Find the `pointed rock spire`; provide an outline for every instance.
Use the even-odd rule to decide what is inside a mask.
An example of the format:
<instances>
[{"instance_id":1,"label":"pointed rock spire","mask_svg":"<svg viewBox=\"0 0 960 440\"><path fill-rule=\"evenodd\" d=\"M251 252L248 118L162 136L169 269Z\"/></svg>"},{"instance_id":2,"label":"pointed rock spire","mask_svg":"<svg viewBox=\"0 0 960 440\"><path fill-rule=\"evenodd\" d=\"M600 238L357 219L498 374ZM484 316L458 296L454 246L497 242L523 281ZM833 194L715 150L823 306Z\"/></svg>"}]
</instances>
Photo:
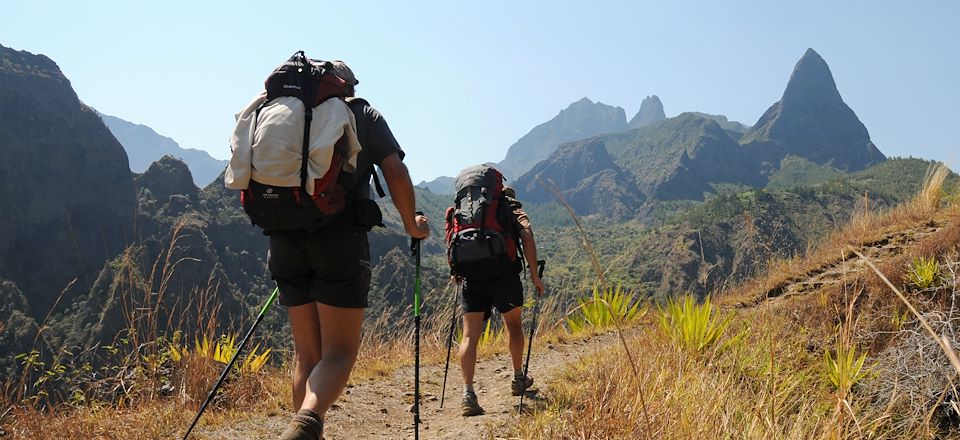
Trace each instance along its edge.
<instances>
[{"instance_id":1,"label":"pointed rock spire","mask_svg":"<svg viewBox=\"0 0 960 440\"><path fill-rule=\"evenodd\" d=\"M642 102L638 113L632 118L628 124L628 128L633 129L640 128L666 119L662 103L657 95L652 95L646 97Z\"/></svg>"},{"instance_id":2,"label":"pointed rock spire","mask_svg":"<svg viewBox=\"0 0 960 440\"><path fill-rule=\"evenodd\" d=\"M770 159L775 163L784 155L796 155L819 164L827 164L849 171L861 170L872 164L885 160L884 156L871 141L868 131L854 112L842 99L828 65L819 54L809 48L796 65L781 100L769 108L741 141L745 144L751 143L762 146L761 150L772 155Z\"/></svg>"},{"instance_id":3,"label":"pointed rock spire","mask_svg":"<svg viewBox=\"0 0 960 440\"><path fill-rule=\"evenodd\" d=\"M809 48L795 66L781 101L788 105L793 102L815 101L824 102L835 102L842 103L842 99L828 65L820 55L811 48Z\"/></svg>"}]
</instances>

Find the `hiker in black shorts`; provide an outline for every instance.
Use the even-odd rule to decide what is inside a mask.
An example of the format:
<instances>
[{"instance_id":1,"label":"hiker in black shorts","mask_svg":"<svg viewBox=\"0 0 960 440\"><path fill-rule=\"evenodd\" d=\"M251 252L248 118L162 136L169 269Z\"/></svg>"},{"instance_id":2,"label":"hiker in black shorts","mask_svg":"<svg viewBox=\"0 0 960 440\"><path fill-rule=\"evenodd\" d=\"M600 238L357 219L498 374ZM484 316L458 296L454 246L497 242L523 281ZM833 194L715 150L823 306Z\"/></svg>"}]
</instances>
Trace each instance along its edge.
<instances>
[{"instance_id":1,"label":"hiker in black shorts","mask_svg":"<svg viewBox=\"0 0 960 440\"><path fill-rule=\"evenodd\" d=\"M342 214L330 225L314 232L275 232L270 235L269 269L280 290L280 304L287 306L296 354L293 378L293 405L298 411L280 438L284 440L316 440L322 437L324 415L343 391L357 357L361 341L361 327L371 279L370 256L366 231L381 222L380 210L370 198L370 183L374 165L379 166L388 186L393 203L400 215L406 232L413 238L424 239L429 233L426 217L415 215L415 196L407 169L402 161L404 154L382 116L362 98L348 98L347 103L355 118L358 139L362 147L354 174L341 174L341 183L347 190L347 204ZM357 82L352 72L343 62L334 61L335 74L349 83L348 96L353 97Z\"/></svg>"},{"instance_id":2,"label":"hiker in black shorts","mask_svg":"<svg viewBox=\"0 0 960 440\"><path fill-rule=\"evenodd\" d=\"M511 384L512 395L519 396L533 384L533 379L523 374L522 367L522 357L524 349L524 338L522 328L521 313L524 295L520 274L523 270L523 263L519 258L512 267L500 275L488 279L454 276L454 282L462 282L463 338L459 351L461 370L465 386L462 404L462 416L473 416L483 414L483 410L480 406L473 386L478 342L482 332L483 322L491 316L494 307L499 311L503 318L509 339L509 346L514 374ZM522 256L530 270L530 277L538 295L542 295L545 287L536 270L537 251L529 219L518 200L513 189L505 186L502 190L503 200L507 202L507 215L512 216L507 222L515 220L522 251Z\"/></svg>"}]
</instances>

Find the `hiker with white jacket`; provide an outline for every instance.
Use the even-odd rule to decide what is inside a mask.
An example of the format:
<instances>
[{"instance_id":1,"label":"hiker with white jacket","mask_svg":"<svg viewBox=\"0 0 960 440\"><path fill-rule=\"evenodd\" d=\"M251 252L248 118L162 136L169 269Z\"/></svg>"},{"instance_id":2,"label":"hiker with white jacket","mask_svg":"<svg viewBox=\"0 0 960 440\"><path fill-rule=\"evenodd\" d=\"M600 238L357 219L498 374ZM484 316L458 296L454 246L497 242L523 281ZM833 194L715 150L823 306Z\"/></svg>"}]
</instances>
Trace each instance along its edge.
<instances>
[{"instance_id":1,"label":"hiker with white jacket","mask_svg":"<svg viewBox=\"0 0 960 440\"><path fill-rule=\"evenodd\" d=\"M296 355L293 376L293 406L297 412L280 438L284 440L316 440L322 438L324 416L345 388L360 349L362 324L371 278L370 255L366 232L382 222L381 212L369 193L371 175L382 193L373 166L380 168L407 234L416 239L425 239L429 233L426 216L416 215L413 186L403 159L404 153L381 114L364 100L354 97L357 80L347 65L341 61L325 62L325 72L335 75L320 82L321 90L327 83L342 87L335 98L326 99L315 108L311 124L299 124L309 135L311 147L303 146L303 155L310 158L307 173L302 173L299 151L301 138L291 135L286 153L258 155L258 132L238 130L233 137L250 137L250 156L234 145L234 155L227 173L227 186L243 190L244 206L253 221L269 235L269 269L280 290L279 303L287 307ZM253 117L255 127L264 123L264 113L299 112L295 101L289 109L260 104ZM312 146L313 140L325 137L334 143L328 148L317 153ZM294 200L287 217L276 207L289 193ZM273 176L255 184L261 172L286 172L286 179ZM310 209L309 215L296 210L303 205ZM290 227L285 220L306 226ZM261 157L269 160L259 167Z\"/></svg>"}]
</instances>

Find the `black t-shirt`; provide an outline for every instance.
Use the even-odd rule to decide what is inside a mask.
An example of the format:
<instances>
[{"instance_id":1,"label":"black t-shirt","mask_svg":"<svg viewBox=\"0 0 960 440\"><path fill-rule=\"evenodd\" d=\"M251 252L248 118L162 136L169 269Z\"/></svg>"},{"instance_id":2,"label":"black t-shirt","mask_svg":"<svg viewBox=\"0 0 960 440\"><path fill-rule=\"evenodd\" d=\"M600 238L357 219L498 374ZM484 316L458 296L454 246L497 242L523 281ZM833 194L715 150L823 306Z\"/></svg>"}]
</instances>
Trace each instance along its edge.
<instances>
[{"instance_id":1,"label":"black t-shirt","mask_svg":"<svg viewBox=\"0 0 960 440\"><path fill-rule=\"evenodd\" d=\"M365 100L361 98L348 98L347 102L355 117L358 139L362 148L357 158L357 164L355 173L341 173L339 182L348 191L348 202L344 213L330 226L341 228L350 228L358 226L354 207L359 199L372 199L370 184L374 165L380 166L382 160L391 154L397 153L402 161L404 153L382 115Z\"/></svg>"}]
</instances>

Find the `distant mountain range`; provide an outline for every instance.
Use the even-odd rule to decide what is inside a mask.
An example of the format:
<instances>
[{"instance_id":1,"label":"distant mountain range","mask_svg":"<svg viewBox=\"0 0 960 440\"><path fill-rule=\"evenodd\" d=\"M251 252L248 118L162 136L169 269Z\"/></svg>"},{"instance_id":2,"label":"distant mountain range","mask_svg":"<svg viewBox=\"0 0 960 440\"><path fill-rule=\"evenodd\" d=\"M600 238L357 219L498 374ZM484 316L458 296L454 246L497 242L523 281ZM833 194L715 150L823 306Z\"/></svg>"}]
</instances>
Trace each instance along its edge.
<instances>
[{"instance_id":1,"label":"distant mountain range","mask_svg":"<svg viewBox=\"0 0 960 440\"><path fill-rule=\"evenodd\" d=\"M179 158L185 162L189 168L196 186L202 188L214 180L226 167L228 161L215 159L205 151L191 148L184 148L172 139L161 135L148 126L134 123L112 116L100 113L103 121L127 152L131 171L139 173L145 172L149 165L167 155Z\"/></svg>"},{"instance_id":2,"label":"distant mountain range","mask_svg":"<svg viewBox=\"0 0 960 440\"><path fill-rule=\"evenodd\" d=\"M509 181L515 181L541 161L546 159L565 142L586 139L596 135L620 133L653 125L666 119L662 102L658 96L652 94L644 99L637 113L627 122L622 108L607 105L584 98L571 104L556 116L534 128L509 148L505 158L496 165L505 175ZM738 138L750 128L736 121L729 121L724 115L712 115L704 113L691 112L699 117L714 120L724 129L732 132L733 136ZM429 189L435 193L447 194L453 192L453 177L441 176L431 181L423 181L417 185Z\"/></svg>"},{"instance_id":3,"label":"distant mountain range","mask_svg":"<svg viewBox=\"0 0 960 440\"><path fill-rule=\"evenodd\" d=\"M843 171L857 171L885 160L885 156L871 142L867 131L852 110L843 102L827 63L810 48L797 63L781 99L767 110L754 127L747 129L742 124L729 122L725 117L688 112L638 129L588 138L563 147L517 180L521 198L546 201L553 197L538 182L550 179L568 200L580 214L623 212L625 196L655 200L700 200L725 188L749 187L763 188L786 156L793 156ZM593 184L592 176L570 179L586 163L607 163L606 170L619 177L603 187L604 193L619 197L604 197L602 203L576 196ZM631 195L634 183L639 192ZM589 169L593 174L604 170Z\"/></svg>"},{"instance_id":4,"label":"distant mountain range","mask_svg":"<svg viewBox=\"0 0 960 440\"><path fill-rule=\"evenodd\" d=\"M685 113L665 120L660 99L650 95L628 124L623 109L582 99L516 142L508 156L528 171L511 179L537 227L538 248L572 281L557 297L572 304L583 291L577 282L591 283L576 233L562 222L570 220L565 210L555 205L553 188L590 224L597 251L622 263L610 269L619 279L649 287L651 296L690 291L702 293L756 269L770 259L804 249L831 226L845 220L866 190L887 207L910 195L928 164L922 161L888 161L871 142L867 130L841 98L826 63L812 49L800 60L782 96L751 129L716 115ZM149 129L97 114L82 103L57 65L47 57L0 47L0 154L7 159L0 161L0 244L0 374L16 366L12 356L33 349L39 323L46 322L39 348L45 355L65 349L83 350L110 341L125 330L148 331L137 310L155 310L151 318L187 335L212 319L223 326L247 316L274 286L266 267L267 240L242 212L237 192L226 190L216 175L199 190L193 169L180 158L184 149L158 157L139 173L134 173L117 127L131 130L151 152L177 144ZM381 198L385 227L370 232L372 278L371 315L389 314L402 326L406 296L414 282L408 242L394 207ZM441 233L424 241L424 293L442 292L448 278ZM442 178L416 188L417 202L439 232L453 179ZM289 338L283 313L268 316L261 334ZM747 209L758 234L743 229ZM201 304L216 304L220 309L204 310Z\"/></svg>"}]
</instances>

